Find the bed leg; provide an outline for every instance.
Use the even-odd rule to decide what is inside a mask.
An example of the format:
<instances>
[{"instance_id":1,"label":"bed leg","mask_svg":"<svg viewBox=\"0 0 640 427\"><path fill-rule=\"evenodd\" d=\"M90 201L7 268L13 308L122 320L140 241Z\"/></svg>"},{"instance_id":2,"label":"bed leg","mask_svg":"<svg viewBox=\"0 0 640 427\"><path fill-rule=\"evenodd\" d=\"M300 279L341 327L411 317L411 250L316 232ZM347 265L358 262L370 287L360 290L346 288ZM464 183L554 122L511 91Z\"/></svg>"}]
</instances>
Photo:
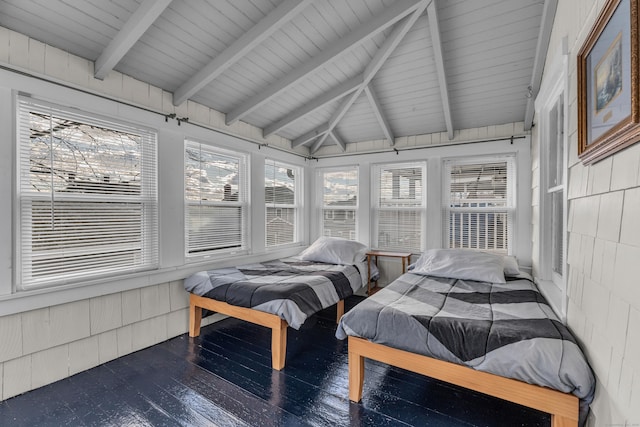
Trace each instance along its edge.
<instances>
[{"instance_id":1,"label":"bed leg","mask_svg":"<svg viewBox=\"0 0 640 427\"><path fill-rule=\"evenodd\" d=\"M350 351L348 353L349 386L349 399L354 402L359 402L362 398L364 375L364 357L357 353Z\"/></svg>"},{"instance_id":2,"label":"bed leg","mask_svg":"<svg viewBox=\"0 0 640 427\"><path fill-rule=\"evenodd\" d=\"M189 337L195 337L199 336L200 332L201 323L202 317L202 308L197 306L193 298L191 296L190 300L189 315Z\"/></svg>"},{"instance_id":3,"label":"bed leg","mask_svg":"<svg viewBox=\"0 0 640 427\"><path fill-rule=\"evenodd\" d=\"M555 414L551 414L551 427L577 427L577 421L564 417Z\"/></svg>"},{"instance_id":4,"label":"bed leg","mask_svg":"<svg viewBox=\"0 0 640 427\"><path fill-rule=\"evenodd\" d=\"M276 370L280 370L284 368L285 362L286 351L287 331L287 324L285 320L281 320L279 327L272 328L272 368Z\"/></svg>"},{"instance_id":5,"label":"bed leg","mask_svg":"<svg viewBox=\"0 0 640 427\"><path fill-rule=\"evenodd\" d=\"M336 323L340 323L339 322L341 318L344 314L344 300L339 300L336 306L337 308L337 314Z\"/></svg>"}]
</instances>

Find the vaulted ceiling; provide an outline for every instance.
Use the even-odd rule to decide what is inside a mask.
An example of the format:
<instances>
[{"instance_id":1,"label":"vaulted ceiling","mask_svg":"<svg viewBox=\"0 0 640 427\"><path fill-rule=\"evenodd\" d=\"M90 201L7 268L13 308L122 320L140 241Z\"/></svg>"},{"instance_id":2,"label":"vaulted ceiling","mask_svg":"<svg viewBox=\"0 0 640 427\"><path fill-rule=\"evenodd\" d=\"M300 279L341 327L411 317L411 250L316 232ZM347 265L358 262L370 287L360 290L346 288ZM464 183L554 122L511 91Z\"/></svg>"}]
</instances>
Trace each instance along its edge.
<instances>
[{"instance_id":1,"label":"vaulted ceiling","mask_svg":"<svg viewBox=\"0 0 640 427\"><path fill-rule=\"evenodd\" d=\"M394 137L445 132L452 138L456 130L524 121L527 129L533 118L532 100L538 87L557 0L168 0L0 0L0 25L94 62L95 77L102 79L113 69L173 93L175 106L190 99L226 114L227 125L241 120L263 129L264 137L274 134L290 139L293 146L307 145L312 153L325 144L336 144L344 150L347 143L384 139L393 146Z\"/></svg>"}]
</instances>

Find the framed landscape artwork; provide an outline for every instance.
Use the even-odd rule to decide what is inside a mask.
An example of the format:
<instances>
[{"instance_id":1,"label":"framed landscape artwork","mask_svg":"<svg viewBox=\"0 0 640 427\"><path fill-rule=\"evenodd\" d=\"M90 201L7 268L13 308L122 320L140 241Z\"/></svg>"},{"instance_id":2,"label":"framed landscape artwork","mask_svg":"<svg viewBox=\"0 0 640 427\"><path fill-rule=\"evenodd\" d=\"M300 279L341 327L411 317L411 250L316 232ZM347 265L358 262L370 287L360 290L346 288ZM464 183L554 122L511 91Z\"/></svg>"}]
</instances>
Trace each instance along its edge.
<instances>
[{"instance_id":1,"label":"framed landscape artwork","mask_svg":"<svg viewBox=\"0 0 640 427\"><path fill-rule=\"evenodd\" d=\"M640 97L639 70L640 62L638 12L640 0L608 0L577 56L578 70L578 154L584 164L592 164L640 140Z\"/></svg>"}]
</instances>

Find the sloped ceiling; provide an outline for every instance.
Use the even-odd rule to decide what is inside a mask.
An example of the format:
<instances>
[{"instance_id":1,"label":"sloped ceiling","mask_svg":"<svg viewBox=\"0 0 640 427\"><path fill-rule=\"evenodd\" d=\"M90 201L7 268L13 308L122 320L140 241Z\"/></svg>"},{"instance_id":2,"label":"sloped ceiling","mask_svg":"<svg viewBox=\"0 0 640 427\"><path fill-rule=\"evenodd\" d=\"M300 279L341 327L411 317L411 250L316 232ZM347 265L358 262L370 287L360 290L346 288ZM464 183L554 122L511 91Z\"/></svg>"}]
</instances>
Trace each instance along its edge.
<instances>
[{"instance_id":1,"label":"sloped ceiling","mask_svg":"<svg viewBox=\"0 0 640 427\"><path fill-rule=\"evenodd\" d=\"M557 0L503 0L141 0L0 0L0 25L94 62L96 78L103 78L113 69L173 93L176 106L189 99L225 113L228 124L241 120L263 129L265 136L276 134L291 140L293 146L306 145L313 152L324 144L345 144L383 138L392 146L395 137L447 131L451 138L455 130L524 121L526 129L532 123L531 102L537 88Z\"/></svg>"}]
</instances>

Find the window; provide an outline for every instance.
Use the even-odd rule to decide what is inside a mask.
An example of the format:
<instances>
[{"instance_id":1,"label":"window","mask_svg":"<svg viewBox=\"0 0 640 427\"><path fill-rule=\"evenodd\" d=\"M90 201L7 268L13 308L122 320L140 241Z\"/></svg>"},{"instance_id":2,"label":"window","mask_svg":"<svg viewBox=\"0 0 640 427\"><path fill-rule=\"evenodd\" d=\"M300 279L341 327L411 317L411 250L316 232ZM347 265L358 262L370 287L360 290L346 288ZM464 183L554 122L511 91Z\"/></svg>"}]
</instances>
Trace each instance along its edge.
<instances>
[{"instance_id":1,"label":"window","mask_svg":"<svg viewBox=\"0 0 640 427\"><path fill-rule=\"evenodd\" d=\"M515 206L514 187L514 157L504 157L482 160L474 159L445 161L444 217L447 247L484 250L504 254L510 253Z\"/></svg>"},{"instance_id":2,"label":"window","mask_svg":"<svg viewBox=\"0 0 640 427\"><path fill-rule=\"evenodd\" d=\"M191 257L203 255L226 253L235 253L247 250L248 194L247 155L241 154L186 140L185 155L185 223L186 255Z\"/></svg>"},{"instance_id":3,"label":"window","mask_svg":"<svg viewBox=\"0 0 640 427\"><path fill-rule=\"evenodd\" d=\"M300 179L301 175L301 168L267 159L265 163L265 192L266 214L266 248L298 242L299 216L299 211L298 207L300 198L299 192L302 187Z\"/></svg>"},{"instance_id":4,"label":"window","mask_svg":"<svg viewBox=\"0 0 640 427\"><path fill-rule=\"evenodd\" d=\"M358 208L358 201L357 197L358 189L358 170L356 166L346 168L321 170L320 172L320 180L322 187L319 193L322 198L321 202L322 210L321 235L329 237L339 237L351 240L355 240L357 235L356 231L357 227L356 212Z\"/></svg>"},{"instance_id":5,"label":"window","mask_svg":"<svg viewBox=\"0 0 640 427\"><path fill-rule=\"evenodd\" d=\"M424 246L423 230L426 226L426 199L424 194L426 170L425 163L415 163L375 165L374 170L374 180L373 193L374 209L373 232L373 246L379 249L421 252Z\"/></svg>"},{"instance_id":6,"label":"window","mask_svg":"<svg viewBox=\"0 0 640 427\"><path fill-rule=\"evenodd\" d=\"M546 158L543 157L541 168L544 175L541 180L542 186L541 197L542 219L541 230L543 235L541 240L547 249L543 255L543 263L546 267L545 279L550 279L562 289L563 285L564 265L565 226L564 203L565 197L564 108L563 93L546 112L546 119L543 127L542 148L541 152L546 154Z\"/></svg>"},{"instance_id":7,"label":"window","mask_svg":"<svg viewBox=\"0 0 640 427\"><path fill-rule=\"evenodd\" d=\"M567 291L566 243L567 229L567 198L568 128L567 112L569 108L568 97L568 80L569 52L566 37L562 40L561 48L551 57L545 69L545 76L535 101L535 117L537 117L537 138L538 145L533 151L538 153L539 162L534 163L533 177L539 176L539 186L534 180L533 185L538 191L538 204L533 204L533 213L538 219L538 232L533 236L535 252L533 274L538 286L560 318L566 320L568 296Z\"/></svg>"},{"instance_id":8,"label":"window","mask_svg":"<svg viewBox=\"0 0 640 427\"><path fill-rule=\"evenodd\" d=\"M60 285L122 273L153 269L158 266L158 213L156 157L157 153L156 134L148 130L82 113L21 96L18 100L19 116L19 140L18 191L20 215L18 233L19 289L28 289Z\"/></svg>"}]
</instances>

